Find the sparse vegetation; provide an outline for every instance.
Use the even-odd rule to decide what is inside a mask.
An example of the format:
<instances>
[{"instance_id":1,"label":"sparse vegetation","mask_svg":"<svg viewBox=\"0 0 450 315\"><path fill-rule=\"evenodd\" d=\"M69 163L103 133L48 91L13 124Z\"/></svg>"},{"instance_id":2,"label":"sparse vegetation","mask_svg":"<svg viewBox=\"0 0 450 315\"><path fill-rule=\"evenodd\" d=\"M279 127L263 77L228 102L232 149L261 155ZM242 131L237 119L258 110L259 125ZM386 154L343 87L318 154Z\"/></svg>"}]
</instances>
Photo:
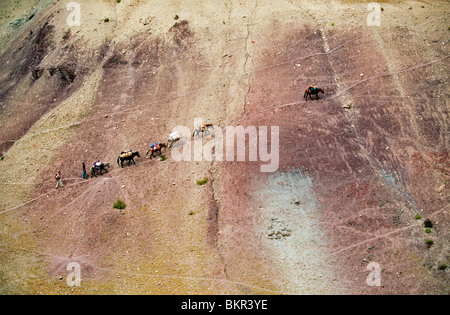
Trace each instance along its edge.
<instances>
[{"instance_id":1,"label":"sparse vegetation","mask_svg":"<svg viewBox=\"0 0 450 315\"><path fill-rule=\"evenodd\" d=\"M121 210L126 208L126 204L121 200L120 199L116 199L116 201L115 201L113 206L115 209L119 209Z\"/></svg>"},{"instance_id":2,"label":"sparse vegetation","mask_svg":"<svg viewBox=\"0 0 450 315\"><path fill-rule=\"evenodd\" d=\"M208 178L206 177L205 177L201 180L197 180L196 184L201 186L204 185L208 182Z\"/></svg>"},{"instance_id":3,"label":"sparse vegetation","mask_svg":"<svg viewBox=\"0 0 450 315\"><path fill-rule=\"evenodd\" d=\"M0 210L5 227L0 234L4 252L0 274L0 292L7 294L184 294L273 293L348 294L360 292L370 294L448 294L446 209L445 204L450 188L450 156L445 144L448 127L445 110L446 52L445 13L447 1L426 1L427 10L418 10L421 2L384 1L382 28L370 27L367 2L341 1L296 1L244 4L208 3L200 7L179 1L114 1L81 1L81 27L76 25L80 13L77 7L70 11L64 1L3 1L1 44L5 63L0 72L2 87L0 142ZM176 129L185 137L171 149L155 153L150 161L145 153L155 140L167 143ZM82 160L88 172L98 159L112 164L103 178L82 180ZM68 262L81 263L82 288L69 288L66 283ZM323 96L306 104L299 93L311 83L327 87ZM129 149L141 151L135 165L121 167L116 158ZM191 136L201 119L216 126L210 137ZM65 190L55 189L54 173L62 170ZM38 11L32 21L10 25L33 9ZM424 220L431 218L433 228L424 227ZM53 255L33 259L37 252ZM176 163L176 157L191 161Z\"/></svg>"},{"instance_id":4,"label":"sparse vegetation","mask_svg":"<svg viewBox=\"0 0 450 315\"><path fill-rule=\"evenodd\" d=\"M399 225L401 222L401 215L402 215L404 211L402 210L394 210L393 222L394 225Z\"/></svg>"},{"instance_id":5,"label":"sparse vegetation","mask_svg":"<svg viewBox=\"0 0 450 315\"><path fill-rule=\"evenodd\" d=\"M385 211L385 206L388 202L389 204L389 199L381 199L379 200L380 204L379 203L380 208L384 208Z\"/></svg>"}]
</instances>

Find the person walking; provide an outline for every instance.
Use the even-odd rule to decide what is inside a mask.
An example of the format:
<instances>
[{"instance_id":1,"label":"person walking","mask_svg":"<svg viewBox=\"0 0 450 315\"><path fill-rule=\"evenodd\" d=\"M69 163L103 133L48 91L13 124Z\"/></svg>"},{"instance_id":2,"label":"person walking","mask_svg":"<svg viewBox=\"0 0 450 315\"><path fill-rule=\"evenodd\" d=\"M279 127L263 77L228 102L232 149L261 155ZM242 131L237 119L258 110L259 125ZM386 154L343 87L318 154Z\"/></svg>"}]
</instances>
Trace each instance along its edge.
<instances>
[{"instance_id":1,"label":"person walking","mask_svg":"<svg viewBox=\"0 0 450 315\"><path fill-rule=\"evenodd\" d=\"M85 164L84 160L82 163L83 175L82 174L83 179L88 179L85 165Z\"/></svg>"},{"instance_id":2,"label":"person walking","mask_svg":"<svg viewBox=\"0 0 450 315\"><path fill-rule=\"evenodd\" d=\"M60 188L59 187L60 185L62 189L64 186L62 182L61 176L61 172L60 171L55 175L56 183L57 181L56 185L56 189Z\"/></svg>"}]
</instances>

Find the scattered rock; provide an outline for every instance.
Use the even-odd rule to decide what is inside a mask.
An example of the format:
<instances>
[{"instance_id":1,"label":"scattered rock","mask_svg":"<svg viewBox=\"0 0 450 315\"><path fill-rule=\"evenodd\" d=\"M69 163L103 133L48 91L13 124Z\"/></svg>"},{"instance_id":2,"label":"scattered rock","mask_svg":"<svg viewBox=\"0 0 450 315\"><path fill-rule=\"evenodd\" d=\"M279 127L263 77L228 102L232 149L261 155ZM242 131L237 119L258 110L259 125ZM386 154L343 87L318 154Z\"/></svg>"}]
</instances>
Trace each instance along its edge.
<instances>
[{"instance_id":1,"label":"scattered rock","mask_svg":"<svg viewBox=\"0 0 450 315\"><path fill-rule=\"evenodd\" d=\"M440 193L444 191L446 187L446 185L444 184L442 185L438 188L438 193Z\"/></svg>"},{"instance_id":2,"label":"scattered rock","mask_svg":"<svg viewBox=\"0 0 450 315\"><path fill-rule=\"evenodd\" d=\"M342 107L345 109L351 109L353 105L351 102L346 102L348 103L345 103Z\"/></svg>"},{"instance_id":3,"label":"scattered rock","mask_svg":"<svg viewBox=\"0 0 450 315\"><path fill-rule=\"evenodd\" d=\"M268 230L268 234L267 234L269 239L278 239L278 240L291 236L292 232L293 231L289 229L285 227L284 227L283 223L277 218L273 218L272 221L271 225Z\"/></svg>"},{"instance_id":4,"label":"scattered rock","mask_svg":"<svg viewBox=\"0 0 450 315\"><path fill-rule=\"evenodd\" d=\"M34 69L31 74L33 81L36 81L46 73L50 76L57 74L61 79L70 83L72 83L75 79L76 78L75 69L71 67L67 66L62 66L60 67L53 67L45 69L39 68Z\"/></svg>"}]
</instances>

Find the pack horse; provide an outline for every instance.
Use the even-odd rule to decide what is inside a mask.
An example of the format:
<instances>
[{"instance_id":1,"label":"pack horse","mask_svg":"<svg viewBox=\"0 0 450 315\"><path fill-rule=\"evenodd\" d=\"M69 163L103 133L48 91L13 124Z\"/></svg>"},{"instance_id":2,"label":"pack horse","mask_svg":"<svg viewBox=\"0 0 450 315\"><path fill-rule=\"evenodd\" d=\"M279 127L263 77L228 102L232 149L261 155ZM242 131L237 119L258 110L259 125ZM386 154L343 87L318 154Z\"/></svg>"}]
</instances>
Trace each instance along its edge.
<instances>
[{"instance_id":1,"label":"pack horse","mask_svg":"<svg viewBox=\"0 0 450 315\"><path fill-rule=\"evenodd\" d=\"M131 163L137 164L136 163L134 160L135 156L140 157L140 156L139 152L132 152L132 150L127 150L129 151L123 151L119 157L117 159L117 164L123 168L124 167L123 164L126 160L127 161L129 162L128 165L131 166Z\"/></svg>"},{"instance_id":2,"label":"pack horse","mask_svg":"<svg viewBox=\"0 0 450 315\"><path fill-rule=\"evenodd\" d=\"M147 152L145 156L146 157L150 152L150 159L152 159L153 157L157 157L153 154L158 153L160 154L158 155L162 155L162 148L167 149L167 145L164 143L154 143L151 147Z\"/></svg>"},{"instance_id":3,"label":"pack horse","mask_svg":"<svg viewBox=\"0 0 450 315\"><path fill-rule=\"evenodd\" d=\"M321 93L324 94L324 88L319 87L311 85L305 90L304 97L306 102L308 97L309 96L312 101L312 95L316 95L316 99L319 99L319 95L317 94Z\"/></svg>"},{"instance_id":4,"label":"pack horse","mask_svg":"<svg viewBox=\"0 0 450 315\"><path fill-rule=\"evenodd\" d=\"M94 163L90 170L90 176L93 177L97 177L97 175L99 172L101 176L102 175L104 171L106 173L108 172L106 168L106 167L110 168L110 164L108 163L98 161Z\"/></svg>"}]
</instances>

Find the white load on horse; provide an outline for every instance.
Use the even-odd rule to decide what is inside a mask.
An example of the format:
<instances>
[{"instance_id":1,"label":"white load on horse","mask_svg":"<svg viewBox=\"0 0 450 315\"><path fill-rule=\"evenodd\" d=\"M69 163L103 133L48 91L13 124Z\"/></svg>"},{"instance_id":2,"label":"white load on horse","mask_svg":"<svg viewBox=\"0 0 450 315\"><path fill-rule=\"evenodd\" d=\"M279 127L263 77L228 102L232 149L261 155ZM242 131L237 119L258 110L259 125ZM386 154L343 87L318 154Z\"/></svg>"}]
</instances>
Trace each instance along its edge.
<instances>
[{"instance_id":1,"label":"white load on horse","mask_svg":"<svg viewBox=\"0 0 450 315\"><path fill-rule=\"evenodd\" d=\"M92 168L91 166L90 173L91 177L97 177L97 175L99 172L101 176L102 175L104 170L106 173L108 172L106 168L106 167L110 168L110 164L106 162L102 162L99 160L98 160L94 162Z\"/></svg>"}]
</instances>

